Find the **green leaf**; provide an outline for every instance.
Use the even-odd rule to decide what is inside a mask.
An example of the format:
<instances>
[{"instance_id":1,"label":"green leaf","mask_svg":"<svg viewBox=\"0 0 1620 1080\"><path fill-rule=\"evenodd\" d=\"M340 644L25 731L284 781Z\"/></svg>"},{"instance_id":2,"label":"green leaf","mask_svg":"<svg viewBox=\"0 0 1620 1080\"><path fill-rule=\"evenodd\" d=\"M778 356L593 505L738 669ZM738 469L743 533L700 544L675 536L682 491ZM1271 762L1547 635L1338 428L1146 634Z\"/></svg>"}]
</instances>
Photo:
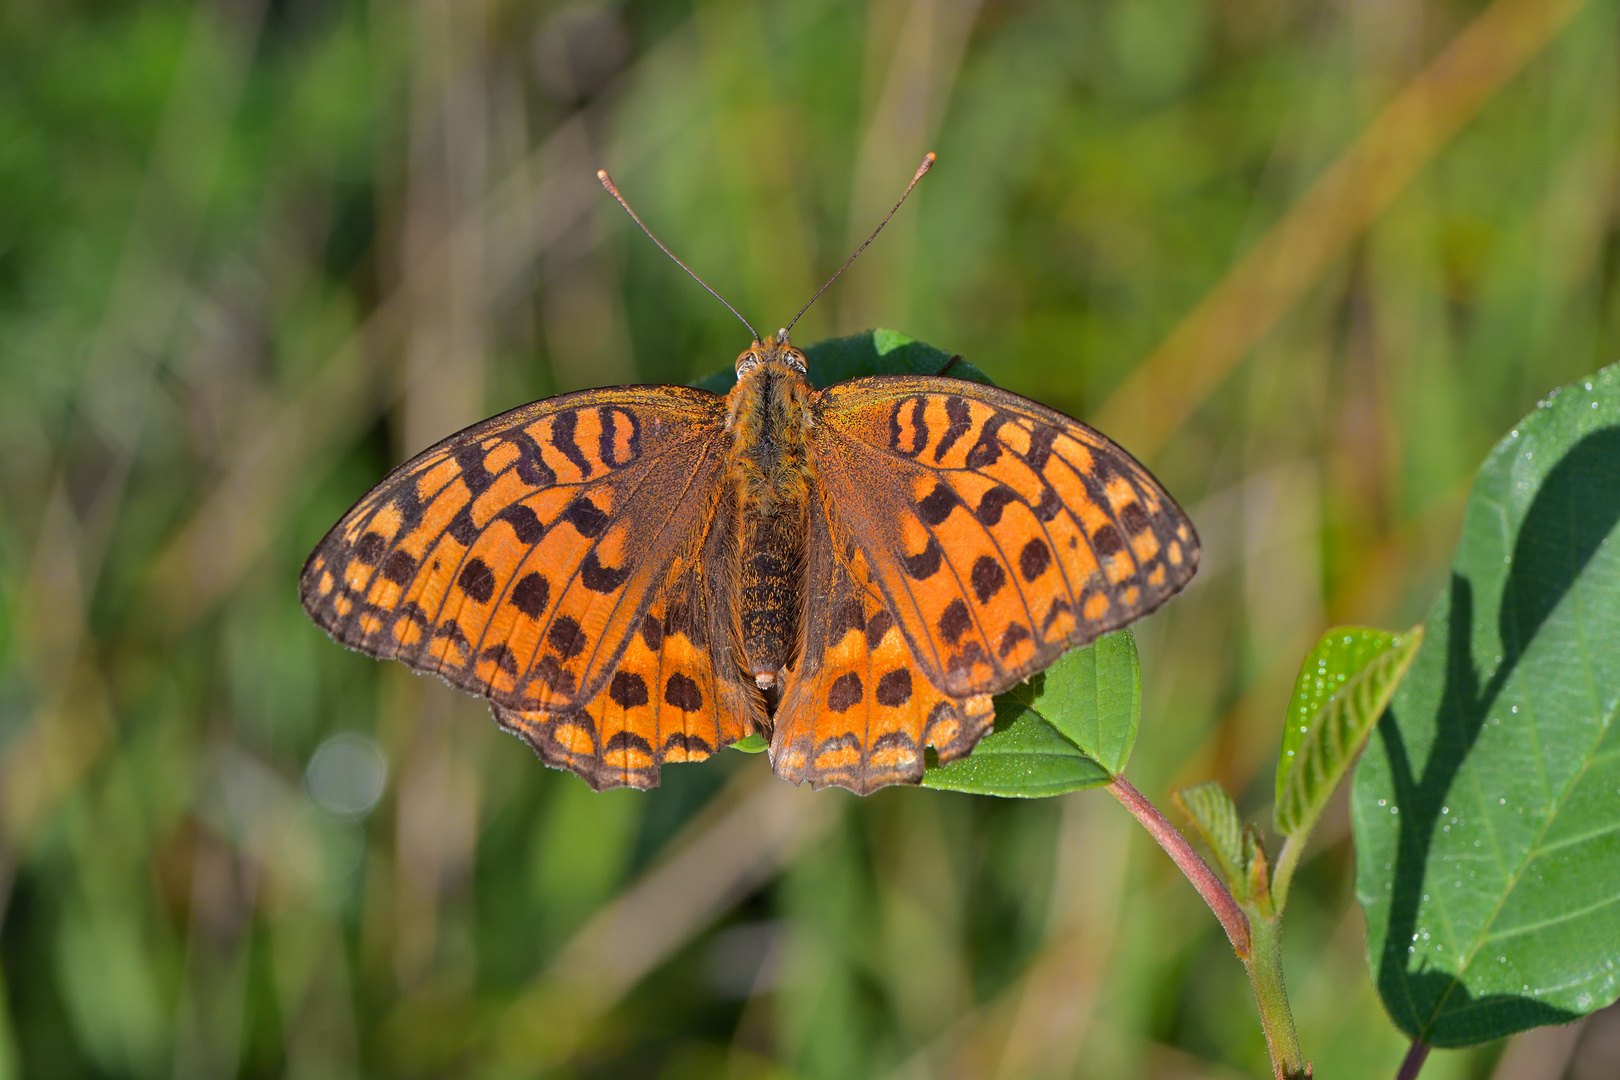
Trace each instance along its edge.
<instances>
[{"instance_id":1,"label":"green leaf","mask_svg":"<svg viewBox=\"0 0 1620 1080\"><path fill-rule=\"evenodd\" d=\"M768 750L769 742L761 735L755 733L747 736L733 743L729 744L730 748L747 753L758 753Z\"/></svg>"},{"instance_id":2,"label":"green leaf","mask_svg":"<svg viewBox=\"0 0 1620 1080\"><path fill-rule=\"evenodd\" d=\"M1007 693L1036 712L1070 741L1114 775L1124 770L1136 737L1140 714L1140 665L1133 637L1128 627L1106 635L1089 646L1066 653L1042 673Z\"/></svg>"},{"instance_id":3,"label":"green leaf","mask_svg":"<svg viewBox=\"0 0 1620 1080\"><path fill-rule=\"evenodd\" d=\"M1245 902L1251 899L1249 884L1249 859L1246 851L1244 827L1236 805L1218 782L1210 781L1173 792L1171 798L1190 821L1213 855L1218 869L1238 901Z\"/></svg>"},{"instance_id":4,"label":"green leaf","mask_svg":"<svg viewBox=\"0 0 1620 1080\"><path fill-rule=\"evenodd\" d=\"M1426 640L1356 769L1351 813L1357 845L1357 890L1368 921L1368 958L1386 1009L1402 1031L1436 1046L1468 1046L1541 1024L1564 1023L1620 996L1620 736L1614 723L1620 692L1620 368L1614 365L1546 400L1494 449L1475 478L1449 582L1426 621Z\"/></svg>"},{"instance_id":5,"label":"green leaf","mask_svg":"<svg viewBox=\"0 0 1620 1080\"><path fill-rule=\"evenodd\" d=\"M984 372L968 362L893 330L877 329L846 337L818 342L805 348L810 382L818 389L847 379L880 374L938 374L988 384L993 383ZM727 367L698 381L695 385L723 395L736 384L734 369Z\"/></svg>"},{"instance_id":6,"label":"green leaf","mask_svg":"<svg viewBox=\"0 0 1620 1080\"><path fill-rule=\"evenodd\" d=\"M978 794L1026 798L1051 796L1108 783L1112 776L1105 769L1079 750L1036 712L1009 695L997 696L995 730L981 740L969 756L926 771L922 782L925 787Z\"/></svg>"},{"instance_id":7,"label":"green leaf","mask_svg":"<svg viewBox=\"0 0 1620 1080\"><path fill-rule=\"evenodd\" d=\"M1388 650L1395 639L1394 633L1378 629L1351 627L1335 627L1325 633L1302 663L1286 715L1277 770L1275 799L1281 803L1286 780L1298 751L1312 723L1335 693L1353 676L1379 655Z\"/></svg>"},{"instance_id":8,"label":"green leaf","mask_svg":"<svg viewBox=\"0 0 1620 1080\"><path fill-rule=\"evenodd\" d=\"M1303 834L1309 831L1353 762L1412 662L1424 637L1421 625L1401 636L1374 629L1342 627L1327 631L1302 666L1285 725L1278 771L1274 824L1285 835Z\"/></svg>"},{"instance_id":9,"label":"green leaf","mask_svg":"<svg viewBox=\"0 0 1620 1080\"><path fill-rule=\"evenodd\" d=\"M1140 710L1140 674L1136 648L1127 628L1064 655L1048 669L996 698L996 727L967 758L927 771L924 786L1009 797L1044 797L1105 783L1123 767L1135 738Z\"/></svg>"}]
</instances>

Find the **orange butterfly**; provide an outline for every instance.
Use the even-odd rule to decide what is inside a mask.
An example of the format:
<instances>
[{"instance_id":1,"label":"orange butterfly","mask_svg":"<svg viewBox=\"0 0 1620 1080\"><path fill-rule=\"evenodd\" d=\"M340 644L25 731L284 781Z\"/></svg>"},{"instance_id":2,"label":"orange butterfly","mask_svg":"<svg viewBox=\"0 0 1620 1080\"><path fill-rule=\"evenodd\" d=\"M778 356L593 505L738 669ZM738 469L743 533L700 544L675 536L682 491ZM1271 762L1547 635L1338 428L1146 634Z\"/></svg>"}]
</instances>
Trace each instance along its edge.
<instances>
[{"instance_id":1,"label":"orange butterfly","mask_svg":"<svg viewBox=\"0 0 1620 1080\"><path fill-rule=\"evenodd\" d=\"M1193 577L1201 550L1190 521L1143 467L1098 431L1041 405L994 387L941 376L874 376L812 389L803 353L789 343L788 325L769 341L755 340L736 360L737 386L726 396L679 386L610 387L563 395L511 410L450 437L395 470L338 522L305 563L299 593L311 618L340 642L381 658L395 658L490 700L497 723L527 740L548 765L573 770L595 788L656 786L662 763L697 760L755 732L769 738L771 766L780 777L863 792L922 779L929 744L942 762L965 756L993 724L992 696L1048 666L1061 654L1154 610Z\"/></svg>"}]
</instances>

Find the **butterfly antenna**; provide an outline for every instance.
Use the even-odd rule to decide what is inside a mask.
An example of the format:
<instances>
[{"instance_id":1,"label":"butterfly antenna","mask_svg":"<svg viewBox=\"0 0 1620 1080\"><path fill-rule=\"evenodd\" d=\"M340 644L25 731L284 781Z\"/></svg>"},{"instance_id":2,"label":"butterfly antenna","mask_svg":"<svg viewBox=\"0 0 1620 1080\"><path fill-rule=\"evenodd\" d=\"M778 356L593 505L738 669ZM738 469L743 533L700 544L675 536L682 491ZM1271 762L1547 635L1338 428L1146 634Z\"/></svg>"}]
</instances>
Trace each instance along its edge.
<instances>
[{"instance_id":1,"label":"butterfly antenna","mask_svg":"<svg viewBox=\"0 0 1620 1080\"><path fill-rule=\"evenodd\" d=\"M662 251L737 317L749 331L756 342L760 340L760 336L742 315L726 300L683 262L651 232L619 192L605 169L598 169L597 176L604 188L612 195L641 229Z\"/></svg>"},{"instance_id":2,"label":"butterfly antenna","mask_svg":"<svg viewBox=\"0 0 1620 1080\"><path fill-rule=\"evenodd\" d=\"M899 209L921 178L931 169L936 159L936 154L931 151L926 154L907 187L889 212L874 230L846 261L801 309L787 325L778 334L778 341L785 340L789 331L809 308L838 278L873 241Z\"/></svg>"}]
</instances>

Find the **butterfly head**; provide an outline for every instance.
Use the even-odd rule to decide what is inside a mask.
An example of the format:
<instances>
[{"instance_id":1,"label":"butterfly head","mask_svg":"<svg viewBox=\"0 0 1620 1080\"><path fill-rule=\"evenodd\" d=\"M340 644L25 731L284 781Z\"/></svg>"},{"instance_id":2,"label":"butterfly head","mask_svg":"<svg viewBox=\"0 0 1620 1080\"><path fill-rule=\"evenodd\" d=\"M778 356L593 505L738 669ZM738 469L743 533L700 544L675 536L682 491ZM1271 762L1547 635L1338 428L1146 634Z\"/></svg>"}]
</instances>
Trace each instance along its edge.
<instances>
[{"instance_id":1,"label":"butterfly head","mask_svg":"<svg viewBox=\"0 0 1620 1080\"><path fill-rule=\"evenodd\" d=\"M763 342L756 340L738 356L735 371L739 381L750 371L762 365L779 364L803 376L807 371L807 361L804 353L790 343L786 329L782 329L771 340Z\"/></svg>"}]
</instances>

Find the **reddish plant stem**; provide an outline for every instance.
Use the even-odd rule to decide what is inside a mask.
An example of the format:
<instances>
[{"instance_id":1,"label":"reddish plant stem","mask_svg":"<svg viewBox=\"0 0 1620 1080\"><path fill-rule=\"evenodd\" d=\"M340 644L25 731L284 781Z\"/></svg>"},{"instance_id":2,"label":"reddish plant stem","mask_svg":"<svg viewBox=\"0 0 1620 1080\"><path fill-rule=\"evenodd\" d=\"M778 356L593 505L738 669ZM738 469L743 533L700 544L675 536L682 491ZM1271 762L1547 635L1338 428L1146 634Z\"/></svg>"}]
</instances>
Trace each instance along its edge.
<instances>
[{"instance_id":1,"label":"reddish plant stem","mask_svg":"<svg viewBox=\"0 0 1620 1080\"><path fill-rule=\"evenodd\" d=\"M1396 1080L1416 1080L1423 1065L1431 1049L1429 1045L1419 1040L1414 1040L1398 1071Z\"/></svg>"},{"instance_id":2,"label":"reddish plant stem","mask_svg":"<svg viewBox=\"0 0 1620 1080\"><path fill-rule=\"evenodd\" d=\"M1223 881L1214 874L1186 839L1159 811L1155 806L1121 775L1116 775L1105 787L1125 807L1154 838L1198 891L1222 925L1238 957L1246 960L1251 954L1251 939L1248 919Z\"/></svg>"}]
</instances>

